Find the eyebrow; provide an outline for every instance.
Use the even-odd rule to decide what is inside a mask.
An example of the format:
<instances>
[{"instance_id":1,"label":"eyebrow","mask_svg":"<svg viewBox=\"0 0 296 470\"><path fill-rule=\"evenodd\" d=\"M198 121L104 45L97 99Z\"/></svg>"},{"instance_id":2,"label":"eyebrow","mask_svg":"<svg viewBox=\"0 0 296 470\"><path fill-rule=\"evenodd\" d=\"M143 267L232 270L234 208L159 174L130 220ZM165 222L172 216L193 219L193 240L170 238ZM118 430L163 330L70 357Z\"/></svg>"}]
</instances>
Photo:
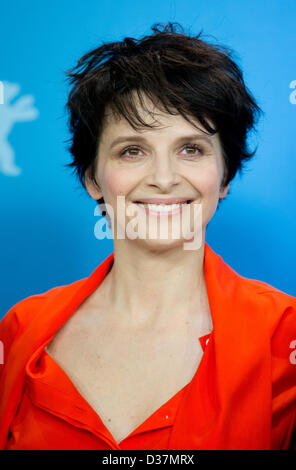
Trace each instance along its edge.
<instances>
[{"instance_id":1,"label":"eyebrow","mask_svg":"<svg viewBox=\"0 0 296 470\"><path fill-rule=\"evenodd\" d=\"M185 135L178 138L174 141L175 144L183 142L185 143L189 140L203 140L209 143L213 149L213 143L212 141L208 136L194 133L196 134ZM140 142L147 142L147 139L144 137L135 135L135 136L130 135L128 136L121 136L115 139L110 146L110 150L116 145L120 143L131 141L142 143Z\"/></svg>"}]
</instances>

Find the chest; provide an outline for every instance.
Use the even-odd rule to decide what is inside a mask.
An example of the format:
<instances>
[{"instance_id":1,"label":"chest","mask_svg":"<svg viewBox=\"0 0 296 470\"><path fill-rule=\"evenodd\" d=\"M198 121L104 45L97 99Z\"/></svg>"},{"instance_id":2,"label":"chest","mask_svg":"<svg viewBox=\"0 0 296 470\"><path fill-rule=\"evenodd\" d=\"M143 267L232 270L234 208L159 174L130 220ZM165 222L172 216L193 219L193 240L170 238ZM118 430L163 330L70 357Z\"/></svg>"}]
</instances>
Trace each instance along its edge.
<instances>
[{"instance_id":1,"label":"chest","mask_svg":"<svg viewBox=\"0 0 296 470\"><path fill-rule=\"evenodd\" d=\"M46 348L50 355L64 371L82 396L99 416L118 444L160 407L191 381L200 363L203 352L198 340L199 336L208 332L182 330L158 334L151 332L134 334L102 324L97 328L90 323L80 323L77 316L75 321L66 322Z\"/></svg>"}]
</instances>

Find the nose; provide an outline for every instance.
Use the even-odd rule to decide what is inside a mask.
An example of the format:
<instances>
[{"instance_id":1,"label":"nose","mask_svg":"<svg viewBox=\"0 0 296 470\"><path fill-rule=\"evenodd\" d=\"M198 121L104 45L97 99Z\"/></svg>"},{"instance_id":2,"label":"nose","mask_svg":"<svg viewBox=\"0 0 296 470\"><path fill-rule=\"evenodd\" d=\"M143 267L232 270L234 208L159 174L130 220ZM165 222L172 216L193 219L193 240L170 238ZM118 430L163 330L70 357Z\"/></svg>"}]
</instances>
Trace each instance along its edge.
<instances>
[{"instance_id":1,"label":"nose","mask_svg":"<svg viewBox=\"0 0 296 470\"><path fill-rule=\"evenodd\" d=\"M171 188L178 184L181 178L176 169L175 163L169 155L162 154L158 154L153 160L151 174L149 175L148 182L151 185L156 186L163 192L170 192Z\"/></svg>"}]
</instances>

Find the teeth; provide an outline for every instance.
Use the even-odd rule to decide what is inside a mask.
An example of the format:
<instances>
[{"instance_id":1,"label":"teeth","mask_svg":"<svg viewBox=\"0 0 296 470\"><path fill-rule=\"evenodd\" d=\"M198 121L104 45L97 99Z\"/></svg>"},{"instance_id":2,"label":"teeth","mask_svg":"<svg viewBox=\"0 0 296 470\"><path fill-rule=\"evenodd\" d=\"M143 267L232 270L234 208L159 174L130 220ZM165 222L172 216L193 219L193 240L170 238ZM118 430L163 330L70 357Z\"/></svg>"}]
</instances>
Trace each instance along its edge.
<instances>
[{"instance_id":1,"label":"teeth","mask_svg":"<svg viewBox=\"0 0 296 470\"><path fill-rule=\"evenodd\" d=\"M152 210L160 212L167 212L172 210L177 209L183 206L187 206L187 203L181 204L168 204L164 205L158 204L152 204L136 203L141 206L149 208L149 210Z\"/></svg>"}]
</instances>

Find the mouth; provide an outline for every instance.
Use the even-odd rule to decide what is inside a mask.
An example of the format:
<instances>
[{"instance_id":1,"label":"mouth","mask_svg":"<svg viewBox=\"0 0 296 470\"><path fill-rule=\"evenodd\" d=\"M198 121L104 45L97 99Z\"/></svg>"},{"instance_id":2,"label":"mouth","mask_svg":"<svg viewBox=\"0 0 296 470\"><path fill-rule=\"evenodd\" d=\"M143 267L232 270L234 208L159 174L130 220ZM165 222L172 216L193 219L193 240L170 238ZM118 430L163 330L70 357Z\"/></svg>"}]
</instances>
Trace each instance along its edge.
<instances>
[{"instance_id":1,"label":"mouth","mask_svg":"<svg viewBox=\"0 0 296 470\"><path fill-rule=\"evenodd\" d=\"M189 204L194 201L192 200L194 199L189 199L191 200L183 200L179 202L170 203L166 202L161 202L154 203L150 202L148 203L144 201L134 201L135 204L141 204L146 206L151 205L161 205L165 206L176 205Z\"/></svg>"},{"instance_id":2,"label":"mouth","mask_svg":"<svg viewBox=\"0 0 296 470\"><path fill-rule=\"evenodd\" d=\"M185 200L184 202L174 203L169 203L171 204L165 203L156 203L158 204L152 203L145 203L141 201L135 201L134 203L136 204L144 210L145 210L146 214L151 215L161 216L165 215L168 216L173 215L179 213L186 207L192 203L194 201L191 199L189 200Z\"/></svg>"}]
</instances>

